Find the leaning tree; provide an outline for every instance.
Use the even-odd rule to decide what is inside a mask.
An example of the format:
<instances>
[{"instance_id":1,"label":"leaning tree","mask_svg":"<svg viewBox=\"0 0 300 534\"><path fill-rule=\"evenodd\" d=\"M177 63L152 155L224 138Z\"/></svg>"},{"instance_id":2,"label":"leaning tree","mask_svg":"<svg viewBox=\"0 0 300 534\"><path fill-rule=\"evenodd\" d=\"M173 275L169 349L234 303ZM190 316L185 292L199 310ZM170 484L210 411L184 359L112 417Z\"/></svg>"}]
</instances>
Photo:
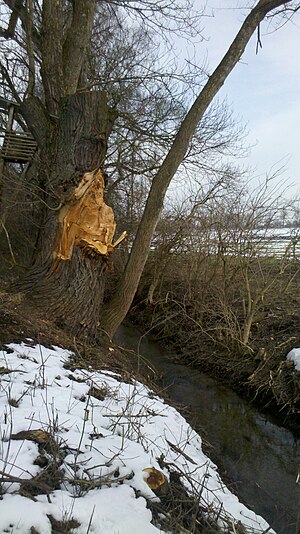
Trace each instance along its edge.
<instances>
[{"instance_id":1,"label":"leaning tree","mask_svg":"<svg viewBox=\"0 0 300 534\"><path fill-rule=\"evenodd\" d=\"M141 221L124 271L109 301L103 303L105 279L111 256L117 243L113 236L115 228L112 211L105 203L103 196L105 176L103 169L111 133L118 115L117 108L109 105L109 89L97 91L89 81L89 57L95 29L95 21L99 22L99 8L106 4L114 11L117 4L132 10L140 16L140 20L158 28L159 17L172 16L173 23L179 27L186 13L183 8L165 1L101 2L94 0L5 0L7 25L0 30L2 38L12 43L13 54L18 46L18 54L23 57L22 69L14 73L18 84L13 84L6 65L2 65L2 73L7 85L17 101L22 118L38 144L39 155L34 167L38 182L44 193L42 222L36 245L35 261L28 273L16 286L31 299L49 311L54 318L62 319L75 334L94 335L99 328L111 336L127 314L144 268L153 234L157 225L169 184L186 155L196 130L213 99L242 55L249 40L266 16L287 9L298 9L294 1L260 0L255 3L221 62L208 79L178 129L171 146L153 179ZM28 82L25 90L19 90L24 76Z\"/></svg>"}]
</instances>

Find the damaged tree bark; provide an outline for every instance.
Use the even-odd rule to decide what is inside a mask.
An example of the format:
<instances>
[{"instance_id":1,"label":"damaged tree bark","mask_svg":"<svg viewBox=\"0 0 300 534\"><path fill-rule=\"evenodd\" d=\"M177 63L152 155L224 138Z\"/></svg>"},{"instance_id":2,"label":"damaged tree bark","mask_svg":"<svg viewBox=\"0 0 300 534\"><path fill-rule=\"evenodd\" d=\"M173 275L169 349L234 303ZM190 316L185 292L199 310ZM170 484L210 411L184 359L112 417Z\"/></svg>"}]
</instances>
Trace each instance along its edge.
<instances>
[{"instance_id":1,"label":"damaged tree bark","mask_svg":"<svg viewBox=\"0 0 300 534\"><path fill-rule=\"evenodd\" d=\"M104 190L105 182L104 173L100 170L84 174L80 183L74 192L71 199L60 210L57 222L57 226L53 249L53 263L51 271L55 271L62 260L70 260L72 257L74 246L80 247L85 254L95 254L108 258L113 249L127 236L125 231L114 244L113 239L115 233L116 227L113 210L104 201Z\"/></svg>"},{"instance_id":2,"label":"damaged tree bark","mask_svg":"<svg viewBox=\"0 0 300 534\"><path fill-rule=\"evenodd\" d=\"M41 148L40 182L45 190L44 211L40 234L37 242L35 262L25 279L18 283L18 288L29 294L36 304L45 307L46 300L49 315L57 320L61 325L65 325L74 333L91 337L95 334L102 304L104 287L109 254L116 244L112 242L115 229L113 210L105 204L103 196L104 182L103 163L106 155L107 139L111 131L114 116L107 106L104 93L97 91L73 95L63 99L58 117L50 121L47 136L39 136L48 140ZM54 208L49 210L49 206L62 207L58 210Z\"/></svg>"}]
</instances>

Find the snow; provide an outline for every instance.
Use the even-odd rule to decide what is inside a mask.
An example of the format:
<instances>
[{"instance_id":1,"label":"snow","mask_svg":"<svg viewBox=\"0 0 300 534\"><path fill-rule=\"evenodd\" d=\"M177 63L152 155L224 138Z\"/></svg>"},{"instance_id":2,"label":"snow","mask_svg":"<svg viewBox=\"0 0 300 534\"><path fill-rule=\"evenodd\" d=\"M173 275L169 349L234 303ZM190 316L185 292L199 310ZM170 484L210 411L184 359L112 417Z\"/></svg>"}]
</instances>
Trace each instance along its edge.
<instances>
[{"instance_id":1,"label":"snow","mask_svg":"<svg viewBox=\"0 0 300 534\"><path fill-rule=\"evenodd\" d=\"M219 525L224 526L225 515L233 526L241 522L246 528L245 532L258 533L269 529L266 521L245 507L224 485L214 464L202 451L200 437L177 411L139 382L125 383L113 372L77 369L73 372L63 367L71 355L70 351L57 347L32 346L28 343L10 344L0 357L0 471L3 497L0 501L0 533L30 533L33 526L40 534L51 534L50 515L59 521L74 519L80 524L71 531L77 534L93 533L98 534L153 534L165 531L152 523L152 513L147 507L147 500L159 500L147 484L145 469L151 467L163 472L168 481L169 469L159 466L158 459L163 456L166 465L175 467L188 491L199 497L202 504L219 512ZM41 430L49 432L59 448L60 468L63 472L63 481L47 494L40 493L32 498L18 492L21 479L29 479L43 471L34 461L40 453L38 444L30 439L9 439L11 435L26 430ZM102 391L99 400L91 394L92 387ZM43 455L51 460L49 451Z\"/></svg>"},{"instance_id":2,"label":"snow","mask_svg":"<svg viewBox=\"0 0 300 534\"><path fill-rule=\"evenodd\" d=\"M283 227L281 228L264 228L256 231L257 235L268 238L277 238L289 239L296 236L299 232L299 228L295 227Z\"/></svg>"},{"instance_id":3,"label":"snow","mask_svg":"<svg viewBox=\"0 0 300 534\"><path fill-rule=\"evenodd\" d=\"M300 348L294 348L288 353L286 358L294 362L295 368L298 371L300 371Z\"/></svg>"}]
</instances>

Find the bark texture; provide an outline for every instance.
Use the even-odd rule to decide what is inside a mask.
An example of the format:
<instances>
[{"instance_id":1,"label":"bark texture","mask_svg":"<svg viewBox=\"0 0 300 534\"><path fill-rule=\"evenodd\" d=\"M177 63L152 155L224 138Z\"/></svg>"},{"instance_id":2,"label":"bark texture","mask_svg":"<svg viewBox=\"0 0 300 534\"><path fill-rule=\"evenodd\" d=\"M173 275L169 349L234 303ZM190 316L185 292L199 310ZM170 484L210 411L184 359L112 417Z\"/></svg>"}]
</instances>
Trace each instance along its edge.
<instances>
[{"instance_id":1,"label":"bark texture","mask_svg":"<svg viewBox=\"0 0 300 534\"><path fill-rule=\"evenodd\" d=\"M63 0L43 0L41 38L41 45L42 63L41 72L45 96L45 103L50 114L57 115L59 107L60 101L63 95L63 72L62 55L63 33Z\"/></svg>"},{"instance_id":2,"label":"bark texture","mask_svg":"<svg viewBox=\"0 0 300 534\"><path fill-rule=\"evenodd\" d=\"M87 48L90 42L93 24L93 20L95 8L95 0L73 0L73 5L72 20L67 32L63 47L64 90L66 96L67 95L75 93L77 89L81 71L84 63Z\"/></svg>"},{"instance_id":3,"label":"bark texture","mask_svg":"<svg viewBox=\"0 0 300 534\"><path fill-rule=\"evenodd\" d=\"M28 97L20 106L29 128L38 142L40 151L39 186L43 193L44 210L41 230L38 237L34 264L22 286L43 308L47 307L52 315L59 320L66 322L75 334L83 332L91 337L95 332L101 310L101 326L109 335L113 334L128 312L138 285L148 254L152 237L159 219L168 186L188 150L191 139L209 105L240 58L250 38L260 23L269 12L292 1L268 0L259 0L249 14L229 49L188 112L160 169L153 181L148 200L124 274L110 302L102 309L104 274L107 267L106 262L97 256L83 254L76 244L71 259L63 262L55 272L50 272L52 260L52 248L58 212L48 208L65 206L70 201L84 174L100 170L106 156L107 142L114 118L107 107L105 95L100 92L76 93L91 39L96 0L43 0L41 9L42 17L41 33L37 33L33 26L29 32L31 52L36 48L41 59L44 104L35 96ZM9 34L14 34L17 16L26 30L26 15L20 1L4 0L11 11Z\"/></svg>"}]
</instances>

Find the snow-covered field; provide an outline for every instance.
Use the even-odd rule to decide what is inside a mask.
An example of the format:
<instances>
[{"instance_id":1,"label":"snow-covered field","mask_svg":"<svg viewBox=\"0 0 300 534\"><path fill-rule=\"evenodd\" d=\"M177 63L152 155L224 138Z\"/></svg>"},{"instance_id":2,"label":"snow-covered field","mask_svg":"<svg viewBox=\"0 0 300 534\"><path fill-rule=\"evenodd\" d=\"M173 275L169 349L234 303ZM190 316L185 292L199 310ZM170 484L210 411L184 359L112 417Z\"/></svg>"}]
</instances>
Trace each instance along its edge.
<instances>
[{"instance_id":1,"label":"snow-covered field","mask_svg":"<svg viewBox=\"0 0 300 534\"><path fill-rule=\"evenodd\" d=\"M241 532L241 522L246 528L243 532L274 532L263 519L242 505L223 483L214 464L202 451L201 439L180 414L139 382L123 383L118 375L107 371L79 370L71 371L63 367L70 356L69 352L57 347L50 349L39 345L34 347L29 344L11 344L6 352L2 351L0 359L0 487L2 495L0 502L0 533L12 533L51 534L53 521L72 521L69 532L80 534L152 534L164 531L157 522L153 525L151 512L147 506L147 501L160 499L147 484L148 473L145 469L154 468L169 479L170 471L176 470L188 491L197 497L207 512L218 517L218 523L227 528L226 532Z\"/></svg>"}]
</instances>

